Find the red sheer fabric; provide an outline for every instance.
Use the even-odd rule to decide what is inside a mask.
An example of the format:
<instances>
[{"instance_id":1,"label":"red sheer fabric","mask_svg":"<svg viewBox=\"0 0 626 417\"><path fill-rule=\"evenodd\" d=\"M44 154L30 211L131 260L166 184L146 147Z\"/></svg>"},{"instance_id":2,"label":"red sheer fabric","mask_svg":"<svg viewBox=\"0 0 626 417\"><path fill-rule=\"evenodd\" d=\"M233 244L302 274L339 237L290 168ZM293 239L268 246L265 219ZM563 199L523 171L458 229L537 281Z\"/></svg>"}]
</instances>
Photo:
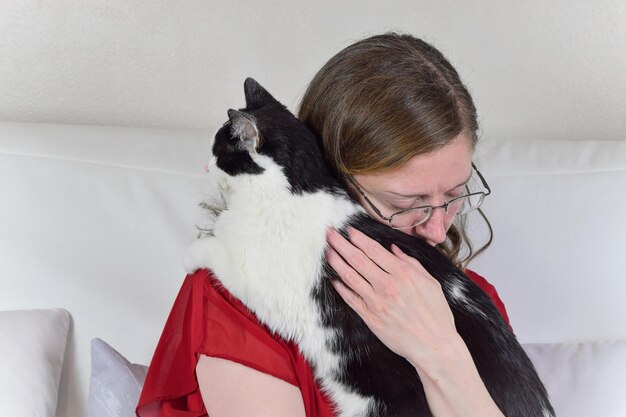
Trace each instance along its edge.
<instances>
[{"instance_id":1,"label":"red sheer fabric","mask_svg":"<svg viewBox=\"0 0 626 417\"><path fill-rule=\"evenodd\" d=\"M176 417L207 416L196 379L195 368L200 354L231 360L281 379L300 388L307 417L333 417L332 403L316 385L312 372L296 345L270 333L243 304L225 290L210 271L200 270L187 276L174 303L151 362L136 411L138 417ZM467 271L469 276L490 296L508 323L508 318L503 305L494 288L483 278L471 271Z\"/></svg>"},{"instance_id":2,"label":"red sheer fabric","mask_svg":"<svg viewBox=\"0 0 626 417\"><path fill-rule=\"evenodd\" d=\"M195 376L195 368L200 354L232 360L283 380L301 389L307 417L333 417L332 404L316 386L312 372L294 343L289 343L269 332L242 303L229 294L208 270L200 270L187 276L175 301L151 362L137 408L137 415L141 417L176 417L207 416Z\"/></svg>"}]
</instances>

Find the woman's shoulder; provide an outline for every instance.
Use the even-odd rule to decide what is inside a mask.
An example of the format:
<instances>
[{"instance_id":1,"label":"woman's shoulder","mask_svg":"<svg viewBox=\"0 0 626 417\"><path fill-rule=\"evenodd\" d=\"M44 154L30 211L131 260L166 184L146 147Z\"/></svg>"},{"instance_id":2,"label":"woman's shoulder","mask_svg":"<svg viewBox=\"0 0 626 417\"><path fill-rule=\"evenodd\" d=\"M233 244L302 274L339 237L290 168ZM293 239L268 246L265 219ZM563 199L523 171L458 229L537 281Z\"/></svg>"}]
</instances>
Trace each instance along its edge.
<instances>
[{"instance_id":1,"label":"woman's shoulder","mask_svg":"<svg viewBox=\"0 0 626 417\"><path fill-rule=\"evenodd\" d=\"M299 353L296 347L270 331L244 304L230 293L210 270L200 269L186 276L173 305L157 348L172 348L176 344L180 344L177 353L181 354L183 348L199 354L231 360L270 374L292 384L297 384L297 378L291 364Z\"/></svg>"},{"instance_id":2,"label":"woman's shoulder","mask_svg":"<svg viewBox=\"0 0 626 417\"><path fill-rule=\"evenodd\" d=\"M296 345L271 332L242 302L229 293L211 271L203 269L187 275L175 300L150 365L137 410L141 417L141 411L153 407L153 403L176 403L183 400L191 407L198 408L190 411L202 411L202 400L195 373L198 359L202 355L230 360L298 386L302 392L307 415L327 415L319 412L330 409L329 403L315 384L312 372Z\"/></svg>"}]
</instances>

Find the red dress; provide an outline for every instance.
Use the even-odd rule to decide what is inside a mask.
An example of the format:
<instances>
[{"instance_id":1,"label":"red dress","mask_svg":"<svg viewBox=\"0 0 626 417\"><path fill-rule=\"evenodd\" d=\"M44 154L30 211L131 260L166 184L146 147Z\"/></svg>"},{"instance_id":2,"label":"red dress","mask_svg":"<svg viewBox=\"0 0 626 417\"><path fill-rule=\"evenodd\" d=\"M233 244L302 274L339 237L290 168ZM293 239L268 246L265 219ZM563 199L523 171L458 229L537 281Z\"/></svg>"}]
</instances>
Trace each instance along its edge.
<instances>
[{"instance_id":1,"label":"red dress","mask_svg":"<svg viewBox=\"0 0 626 417\"><path fill-rule=\"evenodd\" d=\"M231 360L281 379L300 388L307 417L333 417L332 403L316 385L313 374L296 345L270 333L241 302L228 293L206 268L187 276L174 303L151 362L136 411L138 417L176 417L207 416L195 375L195 368L200 354ZM487 293L508 323L506 311L494 287L477 274L467 269L466 274Z\"/></svg>"}]
</instances>

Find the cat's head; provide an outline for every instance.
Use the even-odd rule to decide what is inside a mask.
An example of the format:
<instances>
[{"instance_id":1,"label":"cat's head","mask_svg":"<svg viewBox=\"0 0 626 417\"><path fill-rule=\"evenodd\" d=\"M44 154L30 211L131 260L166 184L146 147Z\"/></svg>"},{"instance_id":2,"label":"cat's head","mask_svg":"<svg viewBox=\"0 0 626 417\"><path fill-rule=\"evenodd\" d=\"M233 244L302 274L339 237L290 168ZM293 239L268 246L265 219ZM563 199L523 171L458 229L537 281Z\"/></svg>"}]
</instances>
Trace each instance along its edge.
<instances>
[{"instance_id":1,"label":"cat's head","mask_svg":"<svg viewBox=\"0 0 626 417\"><path fill-rule=\"evenodd\" d=\"M246 106L238 110L228 109L228 119L216 134L212 149L214 162L219 169L231 177L245 175L262 175L267 169L279 167L285 177L292 192L313 192L333 185L333 179L327 167L319 144L314 134L258 83L251 78L246 78L244 85Z\"/></svg>"}]
</instances>

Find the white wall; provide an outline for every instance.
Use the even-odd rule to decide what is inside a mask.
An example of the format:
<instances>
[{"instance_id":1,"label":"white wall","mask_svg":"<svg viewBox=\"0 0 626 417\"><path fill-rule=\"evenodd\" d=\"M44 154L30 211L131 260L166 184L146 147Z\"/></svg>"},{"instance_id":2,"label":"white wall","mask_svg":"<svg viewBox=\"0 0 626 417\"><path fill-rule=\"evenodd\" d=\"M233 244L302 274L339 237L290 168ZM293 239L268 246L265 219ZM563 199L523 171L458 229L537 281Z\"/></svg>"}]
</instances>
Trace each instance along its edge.
<instances>
[{"instance_id":1,"label":"white wall","mask_svg":"<svg viewBox=\"0 0 626 417\"><path fill-rule=\"evenodd\" d=\"M442 49L459 70L477 100L485 138L534 138L626 140L626 2L622 0L583 1L579 0L479 1L391 0L379 2L357 0L305 2L289 0L244 1L208 0L107 0L1 0L0 7L0 120L212 129L223 122L226 108L243 105L242 82L246 76L253 76L293 109L313 74L335 52L358 38L388 30L411 32L430 41Z\"/></svg>"}]
</instances>

